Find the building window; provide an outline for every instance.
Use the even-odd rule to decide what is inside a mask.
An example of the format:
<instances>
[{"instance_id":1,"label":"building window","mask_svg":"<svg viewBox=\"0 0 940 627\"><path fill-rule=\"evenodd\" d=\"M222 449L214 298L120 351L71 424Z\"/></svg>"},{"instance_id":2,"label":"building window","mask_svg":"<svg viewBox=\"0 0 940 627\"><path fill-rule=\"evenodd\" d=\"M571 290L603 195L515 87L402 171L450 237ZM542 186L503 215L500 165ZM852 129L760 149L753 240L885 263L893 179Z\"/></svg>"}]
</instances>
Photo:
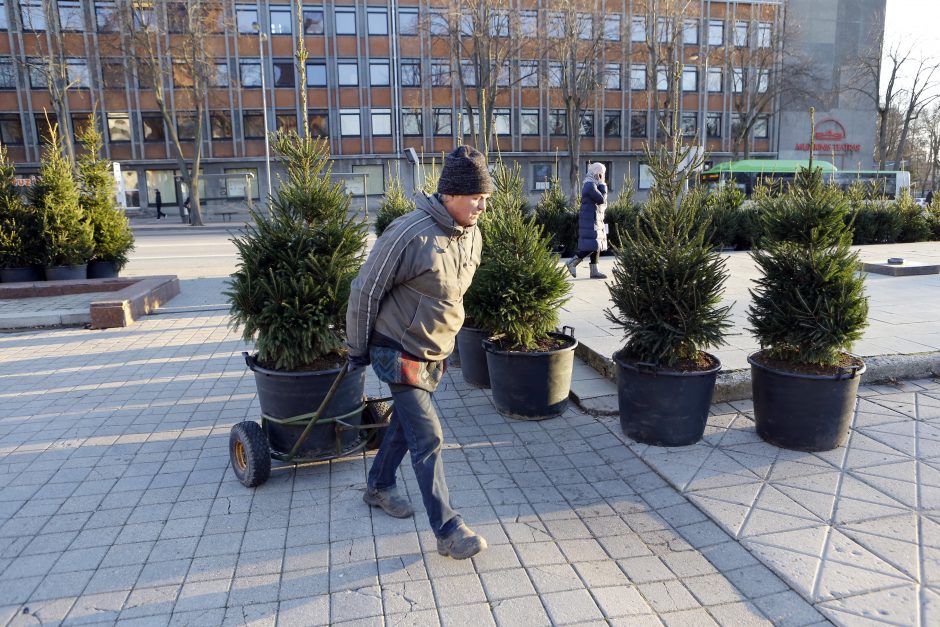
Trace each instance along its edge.
<instances>
[{"instance_id":1,"label":"building window","mask_svg":"<svg viewBox=\"0 0 940 627\"><path fill-rule=\"evenodd\" d=\"M319 137L329 137L329 120L328 111L312 111L308 113L308 127L312 136Z\"/></svg>"},{"instance_id":2,"label":"building window","mask_svg":"<svg viewBox=\"0 0 940 627\"><path fill-rule=\"evenodd\" d=\"M646 69L645 65L635 64L630 66L630 89L642 91L646 89Z\"/></svg>"},{"instance_id":3,"label":"building window","mask_svg":"<svg viewBox=\"0 0 940 627\"><path fill-rule=\"evenodd\" d=\"M507 137L511 135L511 115L509 109L493 109L493 127L494 133L498 136Z\"/></svg>"},{"instance_id":4,"label":"building window","mask_svg":"<svg viewBox=\"0 0 940 627\"><path fill-rule=\"evenodd\" d=\"M145 177L147 185L148 193L151 197L155 197L155 193L158 189L161 193L162 202L166 205L178 203L174 178L176 173L174 170L145 170Z\"/></svg>"},{"instance_id":5,"label":"building window","mask_svg":"<svg viewBox=\"0 0 940 627\"><path fill-rule=\"evenodd\" d=\"M57 123L57 117L52 113L44 114L34 116L39 143L48 144L50 140L50 135L51 127Z\"/></svg>"},{"instance_id":6,"label":"building window","mask_svg":"<svg viewBox=\"0 0 940 627\"><path fill-rule=\"evenodd\" d=\"M620 64L612 63L608 63L606 66L605 76L606 74L606 88L610 90L621 90L621 68Z\"/></svg>"},{"instance_id":7,"label":"building window","mask_svg":"<svg viewBox=\"0 0 940 627\"><path fill-rule=\"evenodd\" d=\"M15 114L4 114L0 116L0 142L6 145L21 145L24 143L22 125L19 115Z\"/></svg>"},{"instance_id":8,"label":"building window","mask_svg":"<svg viewBox=\"0 0 940 627\"><path fill-rule=\"evenodd\" d=\"M246 176L226 176L224 179L225 196L231 199L244 199L250 196L256 199L260 198L260 190L257 183L258 179L258 173L256 168L224 168L224 174L231 175L241 174Z\"/></svg>"},{"instance_id":9,"label":"building window","mask_svg":"<svg viewBox=\"0 0 940 627\"><path fill-rule=\"evenodd\" d=\"M765 115L761 115L756 118L752 127L752 136L756 139L767 139L769 136L769 116Z\"/></svg>"},{"instance_id":10,"label":"building window","mask_svg":"<svg viewBox=\"0 0 940 627\"><path fill-rule=\"evenodd\" d=\"M338 6L335 10L336 35L357 35L356 20L356 13L355 8L349 7L340 8Z\"/></svg>"},{"instance_id":11,"label":"building window","mask_svg":"<svg viewBox=\"0 0 940 627\"><path fill-rule=\"evenodd\" d=\"M115 2L95 2L95 19L98 32L114 32L120 29L119 19Z\"/></svg>"},{"instance_id":12,"label":"building window","mask_svg":"<svg viewBox=\"0 0 940 627\"><path fill-rule=\"evenodd\" d=\"M694 112L681 113L680 126L681 134L685 137L693 137L697 134L698 118L698 114Z\"/></svg>"},{"instance_id":13,"label":"building window","mask_svg":"<svg viewBox=\"0 0 940 627\"><path fill-rule=\"evenodd\" d=\"M275 122L277 131L292 132L296 132L298 129L297 117L295 112L280 111L275 113Z\"/></svg>"},{"instance_id":14,"label":"building window","mask_svg":"<svg viewBox=\"0 0 940 627\"><path fill-rule=\"evenodd\" d=\"M548 62L548 83L549 87L561 87L563 76L563 69L561 63L553 62Z\"/></svg>"},{"instance_id":15,"label":"building window","mask_svg":"<svg viewBox=\"0 0 940 627\"><path fill-rule=\"evenodd\" d=\"M553 163L532 163L532 172L533 190L538 191L545 190L549 188L552 179L555 178L555 169Z\"/></svg>"},{"instance_id":16,"label":"building window","mask_svg":"<svg viewBox=\"0 0 940 627\"><path fill-rule=\"evenodd\" d=\"M405 110L402 114L402 134L408 136L422 135L422 114L420 110Z\"/></svg>"},{"instance_id":17,"label":"building window","mask_svg":"<svg viewBox=\"0 0 940 627\"><path fill-rule=\"evenodd\" d=\"M398 10L398 18L399 34L403 36L407 35L412 36L418 34L418 12L417 8L403 8Z\"/></svg>"},{"instance_id":18,"label":"building window","mask_svg":"<svg viewBox=\"0 0 940 627\"><path fill-rule=\"evenodd\" d=\"M42 59L36 58L29 58L27 61L29 76L30 87L34 89L42 89L47 87L46 76Z\"/></svg>"},{"instance_id":19,"label":"building window","mask_svg":"<svg viewBox=\"0 0 940 627\"><path fill-rule=\"evenodd\" d=\"M352 166L352 173L365 174L365 191L370 195L375 196L379 196L385 193L384 179L385 179L384 165L376 165L361 164Z\"/></svg>"},{"instance_id":20,"label":"building window","mask_svg":"<svg viewBox=\"0 0 940 627\"><path fill-rule=\"evenodd\" d=\"M769 70L759 70L757 74L757 93L766 93L769 87Z\"/></svg>"},{"instance_id":21,"label":"building window","mask_svg":"<svg viewBox=\"0 0 940 627\"><path fill-rule=\"evenodd\" d=\"M461 73L462 81L465 86L476 86L476 68L473 62L468 60L461 60Z\"/></svg>"},{"instance_id":22,"label":"building window","mask_svg":"<svg viewBox=\"0 0 940 627\"><path fill-rule=\"evenodd\" d=\"M577 13L575 20L575 27L579 39L589 41L592 39L593 16L589 13Z\"/></svg>"},{"instance_id":23,"label":"building window","mask_svg":"<svg viewBox=\"0 0 940 627\"><path fill-rule=\"evenodd\" d=\"M741 115L733 112L730 116L730 130L732 138L739 138L743 130L743 125Z\"/></svg>"},{"instance_id":24,"label":"building window","mask_svg":"<svg viewBox=\"0 0 940 627\"><path fill-rule=\"evenodd\" d=\"M214 64L213 71L209 78L210 84L213 87L228 87L230 84L230 70L228 62L223 62Z\"/></svg>"},{"instance_id":25,"label":"building window","mask_svg":"<svg viewBox=\"0 0 940 627\"><path fill-rule=\"evenodd\" d=\"M631 21L631 41L638 43L645 42L647 37L646 28L646 17L633 17Z\"/></svg>"},{"instance_id":26,"label":"building window","mask_svg":"<svg viewBox=\"0 0 940 627\"><path fill-rule=\"evenodd\" d=\"M650 166L646 163L640 163L638 171L638 189L644 190L652 187L654 180Z\"/></svg>"},{"instance_id":27,"label":"building window","mask_svg":"<svg viewBox=\"0 0 940 627\"><path fill-rule=\"evenodd\" d=\"M229 112L218 111L210 113L210 121L211 135L212 139L231 139L233 135L232 132L232 119Z\"/></svg>"},{"instance_id":28,"label":"building window","mask_svg":"<svg viewBox=\"0 0 940 627\"><path fill-rule=\"evenodd\" d=\"M734 45L737 47L746 47L748 44L748 23L744 21L736 21L734 28Z\"/></svg>"},{"instance_id":29,"label":"building window","mask_svg":"<svg viewBox=\"0 0 940 627\"><path fill-rule=\"evenodd\" d=\"M127 208L140 208L139 176L137 171L131 170L122 170L122 176L124 184L125 198L125 203Z\"/></svg>"},{"instance_id":30,"label":"building window","mask_svg":"<svg viewBox=\"0 0 940 627\"><path fill-rule=\"evenodd\" d=\"M435 87L446 87L451 85L451 66L449 60L442 60L436 59L431 61L431 85Z\"/></svg>"},{"instance_id":31,"label":"building window","mask_svg":"<svg viewBox=\"0 0 940 627\"><path fill-rule=\"evenodd\" d=\"M565 25L565 19L563 14L559 12L550 12L547 17L547 36L550 38L560 38L564 35Z\"/></svg>"},{"instance_id":32,"label":"building window","mask_svg":"<svg viewBox=\"0 0 940 627\"><path fill-rule=\"evenodd\" d=\"M307 64L307 87L327 87L327 79L326 66L324 62L311 62Z\"/></svg>"},{"instance_id":33,"label":"building window","mask_svg":"<svg viewBox=\"0 0 940 627\"><path fill-rule=\"evenodd\" d=\"M87 64L84 60L72 59L68 59L66 62L67 78L74 88L88 88L90 85L88 68Z\"/></svg>"},{"instance_id":34,"label":"building window","mask_svg":"<svg viewBox=\"0 0 940 627\"><path fill-rule=\"evenodd\" d=\"M708 44L711 46L722 46L724 42L724 23L720 20L710 20L708 24Z\"/></svg>"},{"instance_id":35,"label":"building window","mask_svg":"<svg viewBox=\"0 0 940 627\"><path fill-rule=\"evenodd\" d=\"M270 35L288 35L292 34L292 21L291 9L288 7L271 7L269 10L270 26Z\"/></svg>"},{"instance_id":36,"label":"building window","mask_svg":"<svg viewBox=\"0 0 940 627\"><path fill-rule=\"evenodd\" d=\"M0 30L4 31L9 29L9 24L7 15L6 10L6 2L0 2Z\"/></svg>"},{"instance_id":37,"label":"building window","mask_svg":"<svg viewBox=\"0 0 940 627\"><path fill-rule=\"evenodd\" d=\"M182 112L177 114L177 130L178 138L183 141L191 141L195 140L197 132L197 118L191 113Z\"/></svg>"},{"instance_id":38,"label":"building window","mask_svg":"<svg viewBox=\"0 0 940 627\"><path fill-rule=\"evenodd\" d=\"M472 120L475 128L479 131L480 118L479 118L479 109L471 109L469 113L462 109L462 114L461 118L462 122L462 129L463 135L467 135L471 134L471 120Z\"/></svg>"},{"instance_id":39,"label":"building window","mask_svg":"<svg viewBox=\"0 0 940 627\"><path fill-rule=\"evenodd\" d=\"M321 10L303 10L304 29L304 33L308 35L320 35L324 33L324 12Z\"/></svg>"},{"instance_id":40,"label":"building window","mask_svg":"<svg viewBox=\"0 0 940 627\"><path fill-rule=\"evenodd\" d=\"M289 60L279 60L277 59L272 61L273 75L273 81L274 87L281 88L295 88L294 62Z\"/></svg>"},{"instance_id":41,"label":"building window","mask_svg":"<svg viewBox=\"0 0 940 627\"><path fill-rule=\"evenodd\" d=\"M710 92L721 92L723 88L722 82L723 84L722 68L708 68L707 89Z\"/></svg>"},{"instance_id":42,"label":"building window","mask_svg":"<svg viewBox=\"0 0 940 627\"><path fill-rule=\"evenodd\" d=\"M101 80L102 86L106 89L124 89L124 63L117 60L101 61Z\"/></svg>"},{"instance_id":43,"label":"building window","mask_svg":"<svg viewBox=\"0 0 940 627\"><path fill-rule=\"evenodd\" d=\"M452 113L450 109L442 109L438 108L433 110L432 119L433 128L432 129L432 134L440 136L448 136L452 135Z\"/></svg>"},{"instance_id":44,"label":"building window","mask_svg":"<svg viewBox=\"0 0 940 627\"><path fill-rule=\"evenodd\" d=\"M246 139L263 139L266 134L264 115L261 111L256 112L245 112L243 115L243 134Z\"/></svg>"},{"instance_id":45,"label":"building window","mask_svg":"<svg viewBox=\"0 0 940 627\"><path fill-rule=\"evenodd\" d=\"M539 87L539 65L538 61L523 61L519 63L520 79L520 87Z\"/></svg>"},{"instance_id":46,"label":"building window","mask_svg":"<svg viewBox=\"0 0 940 627\"><path fill-rule=\"evenodd\" d=\"M368 35L388 35L388 13L386 9L382 8L369 8L367 11Z\"/></svg>"},{"instance_id":47,"label":"building window","mask_svg":"<svg viewBox=\"0 0 940 627\"><path fill-rule=\"evenodd\" d=\"M340 131L342 136L361 136L360 117L360 112L355 109L341 109L339 113L340 119Z\"/></svg>"},{"instance_id":48,"label":"building window","mask_svg":"<svg viewBox=\"0 0 940 627\"><path fill-rule=\"evenodd\" d=\"M259 23L258 11L255 5L236 5L235 10L236 20L236 24L238 32L244 34L251 34L255 32L253 24Z\"/></svg>"},{"instance_id":49,"label":"building window","mask_svg":"<svg viewBox=\"0 0 940 627\"><path fill-rule=\"evenodd\" d=\"M145 114L141 117L144 142L161 142L165 141L165 133L164 120L162 115L149 115Z\"/></svg>"},{"instance_id":50,"label":"building window","mask_svg":"<svg viewBox=\"0 0 940 627\"><path fill-rule=\"evenodd\" d=\"M508 62L504 62L498 69L497 74L497 78L496 82L497 86L508 87L510 84L510 71L509 67Z\"/></svg>"},{"instance_id":51,"label":"building window","mask_svg":"<svg viewBox=\"0 0 940 627\"><path fill-rule=\"evenodd\" d=\"M370 86L388 86L390 83L390 65L388 59L384 60L373 60L369 62Z\"/></svg>"},{"instance_id":52,"label":"building window","mask_svg":"<svg viewBox=\"0 0 940 627\"><path fill-rule=\"evenodd\" d=\"M108 136L111 142L125 142L131 140L131 133L129 115L125 113L107 113Z\"/></svg>"},{"instance_id":53,"label":"building window","mask_svg":"<svg viewBox=\"0 0 940 627\"><path fill-rule=\"evenodd\" d=\"M648 135L648 112L633 112L630 119L631 124L630 131L633 138L646 138Z\"/></svg>"},{"instance_id":54,"label":"building window","mask_svg":"<svg viewBox=\"0 0 940 627\"><path fill-rule=\"evenodd\" d=\"M240 83L242 87L261 87L261 66L260 61L250 61L242 60L239 64L239 73Z\"/></svg>"},{"instance_id":55,"label":"building window","mask_svg":"<svg viewBox=\"0 0 940 627\"><path fill-rule=\"evenodd\" d=\"M620 41L621 37L621 14L613 14L604 16L604 38L610 41Z\"/></svg>"},{"instance_id":56,"label":"building window","mask_svg":"<svg viewBox=\"0 0 940 627\"><path fill-rule=\"evenodd\" d=\"M745 68L732 68L732 91L735 93L742 93L744 88L745 80Z\"/></svg>"},{"instance_id":57,"label":"building window","mask_svg":"<svg viewBox=\"0 0 940 627\"><path fill-rule=\"evenodd\" d=\"M708 113L706 119L706 133L709 138L720 138L722 133L722 113Z\"/></svg>"},{"instance_id":58,"label":"building window","mask_svg":"<svg viewBox=\"0 0 940 627\"><path fill-rule=\"evenodd\" d=\"M548 117L549 131L550 135L567 135L567 113L563 110L551 110Z\"/></svg>"},{"instance_id":59,"label":"building window","mask_svg":"<svg viewBox=\"0 0 940 627\"><path fill-rule=\"evenodd\" d=\"M24 31L44 31L47 29L46 16L42 0L21 0L20 5L20 13Z\"/></svg>"},{"instance_id":60,"label":"building window","mask_svg":"<svg viewBox=\"0 0 940 627\"><path fill-rule=\"evenodd\" d=\"M686 66L683 68L682 79L682 90L688 92L693 92L698 90L697 66Z\"/></svg>"},{"instance_id":61,"label":"building window","mask_svg":"<svg viewBox=\"0 0 940 627\"><path fill-rule=\"evenodd\" d=\"M581 137L592 137L595 135L594 124L594 111L585 111L580 114L580 133Z\"/></svg>"},{"instance_id":62,"label":"building window","mask_svg":"<svg viewBox=\"0 0 940 627\"><path fill-rule=\"evenodd\" d=\"M760 48L767 48L772 46L772 24L762 22L758 24L757 39L757 46Z\"/></svg>"},{"instance_id":63,"label":"building window","mask_svg":"<svg viewBox=\"0 0 940 627\"><path fill-rule=\"evenodd\" d=\"M58 5L59 20L60 26L62 31L83 31L84 29L80 2L74 1L59 0ZM3 9L5 14L5 6Z\"/></svg>"},{"instance_id":64,"label":"building window","mask_svg":"<svg viewBox=\"0 0 940 627\"><path fill-rule=\"evenodd\" d=\"M656 70L656 86L657 90L662 91L667 91L669 87L669 74L665 66L658 66Z\"/></svg>"},{"instance_id":65,"label":"building window","mask_svg":"<svg viewBox=\"0 0 940 627\"><path fill-rule=\"evenodd\" d=\"M686 45L697 45L699 42L699 22L696 20L685 20L683 23L683 43Z\"/></svg>"},{"instance_id":66,"label":"building window","mask_svg":"<svg viewBox=\"0 0 940 627\"><path fill-rule=\"evenodd\" d=\"M535 37L538 32L538 27L537 12L535 11L527 10L519 12L518 19L519 34L523 37Z\"/></svg>"},{"instance_id":67,"label":"building window","mask_svg":"<svg viewBox=\"0 0 940 627\"><path fill-rule=\"evenodd\" d=\"M167 31L170 33L183 33L187 31L188 16L186 4L180 2L166 2L167 24Z\"/></svg>"},{"instance_id":68,"label":"building window","mask_svg":"<svg viewBox=\"0 0 940 627\"><path fill-rule=\"evenodd\" d=\"M414 87L420 86L421 82L421 71L420 60L416 59L402 59L401 64L401 86Z\"/></svg>"},{"instance_id":69,"label":"building window","mask_svg":"<svg viewBox=\"0 0 940 627\"><path fill-rule=\"evenodd\" d=\"M359 82L359 75L358 62L354 60L345 60L337 63L337 67L339 83L340 86L358 86Z\"/></svg>"},{"instance_id":70,"label":"building window","mask_svg":"<svg viewBox=\"0 0 940 627\"><path fill-rule=\"evenodd\" d=\"M0 59L0 89L16 89L16 74L14 64L12 60Z\"/></svg>"},{"instance_id":71,"label":"building window","mask_svg":"<svg viewBox=\"0 0 940 627\"><path fill-rule=\"evenodd\" d=\"M520 115L520 126L522 135L531 136L540 134L540 113L538 109L522 109Z\"/></svg>"},{"instance_id":72,"label":"building window","mask_svg":"<svg viewBox=\"0 0 940 627\"><path fill-rule=\"evenodd\" d=\"M657 40L660 43L665 43L667 44L672 42L672 36L673 24L671 19L662 17L658 17L656 22Z\"/></svg>"},{"instance_id":73,"label":"building window","mask_svg":"<svg viewBox=\"0 0 940 627\"><path fill-rule=\"evenodd\" d=\"M391 109L373 109L370 115L372 136L391 136Z\"/></svg>"},{"instance_id":74,"label":"building window","mask_svg":"<svg viewBox=\"0 0 940 627\"><path fill-rule=\"evenodd\" d=\"M621 113L618 111L610 111L604 113L604 137L612 137L616 138L621 136Z\"/></svg>"}]
</instances>

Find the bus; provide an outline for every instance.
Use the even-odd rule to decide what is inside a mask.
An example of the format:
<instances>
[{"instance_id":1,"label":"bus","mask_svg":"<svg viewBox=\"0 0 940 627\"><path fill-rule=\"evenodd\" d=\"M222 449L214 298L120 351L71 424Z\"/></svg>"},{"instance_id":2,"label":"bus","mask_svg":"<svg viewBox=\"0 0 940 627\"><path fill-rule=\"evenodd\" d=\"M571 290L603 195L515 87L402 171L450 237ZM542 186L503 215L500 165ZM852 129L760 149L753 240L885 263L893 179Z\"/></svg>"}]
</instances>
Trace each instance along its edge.
<instances>
[{"instance_id":1,"label":"bus","mask_svg":"<svg viewBox=\"0 0 940 627\"><path fill-rule=\"evenodd\" d=\"M750 198L756 184L769 179L782 182L785 187L792 183L798 170L809 166L808 160L774 160L757 159L720 163L699 175L699 184L713 190L731 182ZM876 192L890 199L894 199L903 189L910 187L910 173L903 171L882 171L848 170L840 171L832 164L824 160L814 160L813 166L821 168L825 179L845 190L855 182L861 182L869 186L878 185Z\"/></svg>"}]
</instances>

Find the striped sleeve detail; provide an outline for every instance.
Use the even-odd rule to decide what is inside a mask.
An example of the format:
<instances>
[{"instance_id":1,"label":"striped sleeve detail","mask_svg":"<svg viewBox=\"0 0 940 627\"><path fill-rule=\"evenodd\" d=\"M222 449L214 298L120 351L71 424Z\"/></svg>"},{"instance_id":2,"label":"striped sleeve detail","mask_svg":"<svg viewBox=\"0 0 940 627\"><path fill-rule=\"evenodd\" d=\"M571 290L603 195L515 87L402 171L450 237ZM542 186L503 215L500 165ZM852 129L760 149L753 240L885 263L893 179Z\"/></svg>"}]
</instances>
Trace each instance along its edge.
<instances>
[{"instance_id":1,"label":"striped sleeve detail","mask_svg":"<svg viewBox=\"0 0 940 627\"><path fill-rule=\"evenodd\" d=\"M347 341L351 355L363 355L368 353L368 345L381 301L394 284L405 250L412 240L426 231L434 228L435 223L432 217L422 212L415 214L415 219L409 224L403 224L400 230L386 233L387 237L379 237L366 263L353 283L351 290L347 314ZM410 277L401 277L405 280Z\"/></svg>"}]
</instances>

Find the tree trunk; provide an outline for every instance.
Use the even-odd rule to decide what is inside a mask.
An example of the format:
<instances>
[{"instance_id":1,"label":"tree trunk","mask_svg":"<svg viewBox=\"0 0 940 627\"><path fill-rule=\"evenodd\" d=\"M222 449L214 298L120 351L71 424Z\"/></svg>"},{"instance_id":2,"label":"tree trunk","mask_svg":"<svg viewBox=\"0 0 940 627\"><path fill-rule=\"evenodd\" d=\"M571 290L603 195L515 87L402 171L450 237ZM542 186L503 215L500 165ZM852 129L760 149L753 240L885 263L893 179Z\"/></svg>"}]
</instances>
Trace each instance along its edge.
<instances>
[{"instance_id":1,"label":"tree trunk","mask_svg":"<svg viewBox=\"0 0 940 627\"><path fill-rule=\"evenodd\" d=\"M879 110L879 125L878 148L878 170L884 170L888 147L888 142L887 138L888 130L888 121L890 110L886 107Z\"/></svg>"},{"instance_id":2,"label":"tree trunk","mask_svg":"<svg viewBox=\"0 0 940 627\"><path fill-rule=\"evenodd\" d=\"M580 108L570 101L566 103L567 127L567 138L569 145L569 175L570 193L573 197L578 193L580 178L580 118Z\"/></svg>"}]
</instances>

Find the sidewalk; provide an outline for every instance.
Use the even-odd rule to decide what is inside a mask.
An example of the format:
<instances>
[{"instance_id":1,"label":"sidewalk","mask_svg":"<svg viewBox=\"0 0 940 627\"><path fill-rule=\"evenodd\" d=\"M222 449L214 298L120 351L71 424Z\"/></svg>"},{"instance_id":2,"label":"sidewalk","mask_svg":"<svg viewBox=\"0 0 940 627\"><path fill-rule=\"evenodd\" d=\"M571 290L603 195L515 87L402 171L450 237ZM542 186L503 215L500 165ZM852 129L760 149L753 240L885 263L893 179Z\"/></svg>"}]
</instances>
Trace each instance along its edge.
<instances>
[{"instance_id":1,"label":"sidewalk","mask_svg":"<svg viewBox=\"0 0 940 627\"><path fill-rule=\"evenodd\" d=\"M227 446L230 425L259 416L254 382L240 355L243 345L218 307L221 278L186 284L181 295L131 328L96 331L66 329L0 334L0 570L0 624L235 624L544 625L548 624L693 625L937 624L940 616L940 383L931 379L880 387L863 386L849 446L826 454L792 453L766 445L755 436L748 402L714 405L704 442L676 450L639 446L622 436L617 416L593 416L572 405L563 417L539 422L517 422L495 413L488 391L469 388L454 368L435 397L445 430L447 470L454 504L490 541L490 550L465 563L437 556L410 467L403 467L402 485L419 511L415 519L394 520L361 504L370 454L278 472L256 491L242 488L229 469ZM937 333L939 276L870 280L872 301L914 329ZM603 282L576 279L576 297L593 313L603 310ZM579 363L574 386L610 384ZM580 332L579 339L613 349L619 337ZM929 247L913 244L911 254L932 255ZM879 320L884 337L903 336ZM370 371L369 394L382 392Z\"/></svg>"}]
</instances>

